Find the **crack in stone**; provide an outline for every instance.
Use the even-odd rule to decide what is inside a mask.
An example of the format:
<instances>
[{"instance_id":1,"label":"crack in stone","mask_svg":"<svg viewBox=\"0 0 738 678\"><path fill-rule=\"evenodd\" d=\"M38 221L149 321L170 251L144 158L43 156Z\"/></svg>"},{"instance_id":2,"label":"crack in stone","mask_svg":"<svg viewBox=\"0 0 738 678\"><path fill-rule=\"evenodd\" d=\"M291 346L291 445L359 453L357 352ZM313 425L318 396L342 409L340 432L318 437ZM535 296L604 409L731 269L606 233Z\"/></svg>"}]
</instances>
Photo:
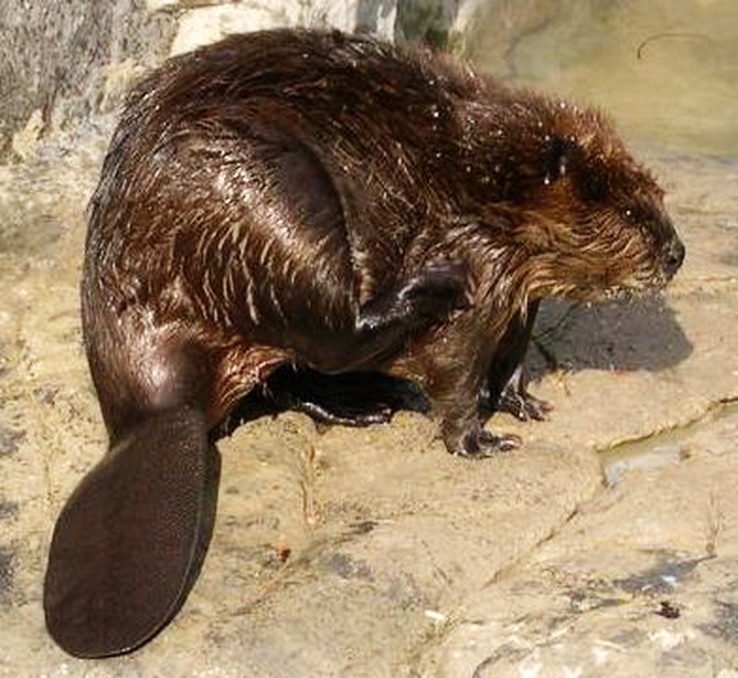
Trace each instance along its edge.
<instances>
[{"instance_id":1,"label":"crack in stone","mask_svg":"<svg viewBox=\"0 0 738 678\"><path fill-rule=\"evenodd\" d=\"M623 447L648 442L654 442L663 437L680 433L685 433L692 429L711 422L720 416L738 402L738 395L720 398L708 404L701 413L685 421L676 423L640 436L622 439L614 443L600 447L596 447L594 451L599 454L614 452Z\"/></svg>"}]
</instances>

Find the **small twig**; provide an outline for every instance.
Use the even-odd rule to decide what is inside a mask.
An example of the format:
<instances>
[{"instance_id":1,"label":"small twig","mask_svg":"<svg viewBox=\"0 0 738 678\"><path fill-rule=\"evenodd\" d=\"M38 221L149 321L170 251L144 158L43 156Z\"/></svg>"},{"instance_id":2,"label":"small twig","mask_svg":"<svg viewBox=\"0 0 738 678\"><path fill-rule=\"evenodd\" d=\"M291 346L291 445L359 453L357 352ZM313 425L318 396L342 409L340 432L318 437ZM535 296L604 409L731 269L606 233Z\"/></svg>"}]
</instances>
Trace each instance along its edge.
<instances>
[{"instance_id":1,"label":"small twig","mask_svg":"<svg viewBox=\"0 0 738 678\"><path fill-rule=\"evenodd\" d=\"M643 40L638 46L636 54L638 60L642 60L644 49L647 44L666 38L684 38L711 41L710 40L709 36L700 33L690 32L662 32L650 36Z\"/></svg>"},{"instance_id":2,"label":"small twig","mask_svg":"<svg viewBox=\"0 0 738 678\"><path fill-rule=\"evenodd\" d=\"M716 555L718 541L724 526L724 515L721 507L719 498L715 492L710 492L707 509L707 517L705 529L706 542L705 549L708 556L712 557Z\"/></svg>"},{"instance_id":3,"label":"small twig","mask_svg":"<svg viewBox=\"0 0 738 678\"><path fill-rule=\"evenodd\" d=\"M311 528L317 524L318 520L315 503L315 495L314 491L315 477L314 469L315 457L315 447L311 443L302 454L302 463L303 469L301 483L303 499L303 516L307 525Z\"/></svg>"}]
</instances>

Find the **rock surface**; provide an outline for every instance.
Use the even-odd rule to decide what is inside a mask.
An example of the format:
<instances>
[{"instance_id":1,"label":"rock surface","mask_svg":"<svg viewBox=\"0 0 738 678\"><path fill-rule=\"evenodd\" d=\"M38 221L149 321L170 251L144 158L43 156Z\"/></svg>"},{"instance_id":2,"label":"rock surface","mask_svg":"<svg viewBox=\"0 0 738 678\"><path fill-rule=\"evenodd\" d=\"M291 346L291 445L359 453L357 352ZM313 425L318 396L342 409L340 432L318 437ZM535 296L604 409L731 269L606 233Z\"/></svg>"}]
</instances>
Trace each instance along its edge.
<instances>
[{"instance_id":1,"label":"rock surface","mask_svg":"<svg viewBox=\"0 0 738 678\"><path fill-rule=\"evenodd\" d=\"M548 422L523 424L501 415L490 426L520 433L526 441L522 450L478 463L448 456L434 437L432 424L421 415L400 412L391 424L358 430L336 427L319 433L307 417L292 413L250 422L220 444L223 468L217 523L202 575L175 623L144 649L128 657L90 662L70 659L49 640L42 625L41 586L50 532L62 504L83 473L104 453L105 439L81 348L77 286L83 239L85 205L96 179L111 121L48 147L26 165L0 167L0 507L0 675L99 676L406 676L733 676L738 667L738 506L733 499L738 470L738 345L738 166L705 159L641 152L662 179L689 252L686 264L665 298L582 306L551 302L540 318L530 362L536 379L531 389L557 407ZM614 485L604 485L603 462Z\"/></svg>"}]
</instances>

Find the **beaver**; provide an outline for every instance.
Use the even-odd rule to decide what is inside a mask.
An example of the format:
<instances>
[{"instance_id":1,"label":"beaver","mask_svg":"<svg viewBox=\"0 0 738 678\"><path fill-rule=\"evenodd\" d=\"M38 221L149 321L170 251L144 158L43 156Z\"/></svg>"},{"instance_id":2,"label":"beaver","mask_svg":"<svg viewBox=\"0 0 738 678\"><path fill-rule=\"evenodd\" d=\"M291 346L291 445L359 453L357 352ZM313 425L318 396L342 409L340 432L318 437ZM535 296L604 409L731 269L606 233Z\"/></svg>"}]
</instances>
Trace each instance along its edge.
<instances>
[{"instance_id":1,"label":"beaver","mask_svg":"<svg viewBox=\"0 0 738 678\"><path fill-rule=\"evenodd\" d=\"M368 397L325 398L341 375L367 372L412 380L424 394L449 452L481 457L516 446L518 439L485 430L480 411L503 407L529 418L542 418L548 406L527 394L521 367L540 299L553 295L591 301L625 291L662 288L680 267L685 251L663 206L663 193L652 176L630 156L604 115L591 109L506 86L449 57L336 32L282 29L235 36L166 62L131 90L90 205L82 286L82 320L88 361L111 444L106 455L83 479L62 510L52 537L44 594L47 629L64 650L83 658L130 652L152 638L177 612L197 575L213 526L219 468L215 439L238 402L263 391L326 420L361 424L384 418L387 412Z\"/></svg>"}]
</instances>

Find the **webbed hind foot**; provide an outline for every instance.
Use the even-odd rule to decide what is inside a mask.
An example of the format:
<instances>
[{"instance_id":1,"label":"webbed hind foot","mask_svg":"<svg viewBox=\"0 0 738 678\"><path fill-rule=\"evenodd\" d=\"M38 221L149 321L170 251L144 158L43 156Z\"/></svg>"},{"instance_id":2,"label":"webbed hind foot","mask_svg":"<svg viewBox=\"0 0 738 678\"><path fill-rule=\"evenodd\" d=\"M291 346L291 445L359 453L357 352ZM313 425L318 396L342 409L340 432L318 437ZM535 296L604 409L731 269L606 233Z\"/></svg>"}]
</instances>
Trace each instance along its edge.
<instances>
[{"instance_id":1,"label":"webbed hind foot","mask_svg":"<svg viewBox=\"0 0 738 678\"><path fill-rule=\"evenodd\" d=\"M271 375L261 389L261 396L271 402L278 411L293 410L304 412L318 423L359 427L388 422L397 410L428 412L429 404L421 389L409 381L388 375L372 372L352 372L334 375L327 375L308 368L295 369L290 366L284 366Z\"/></svg>"}]
</instances>

